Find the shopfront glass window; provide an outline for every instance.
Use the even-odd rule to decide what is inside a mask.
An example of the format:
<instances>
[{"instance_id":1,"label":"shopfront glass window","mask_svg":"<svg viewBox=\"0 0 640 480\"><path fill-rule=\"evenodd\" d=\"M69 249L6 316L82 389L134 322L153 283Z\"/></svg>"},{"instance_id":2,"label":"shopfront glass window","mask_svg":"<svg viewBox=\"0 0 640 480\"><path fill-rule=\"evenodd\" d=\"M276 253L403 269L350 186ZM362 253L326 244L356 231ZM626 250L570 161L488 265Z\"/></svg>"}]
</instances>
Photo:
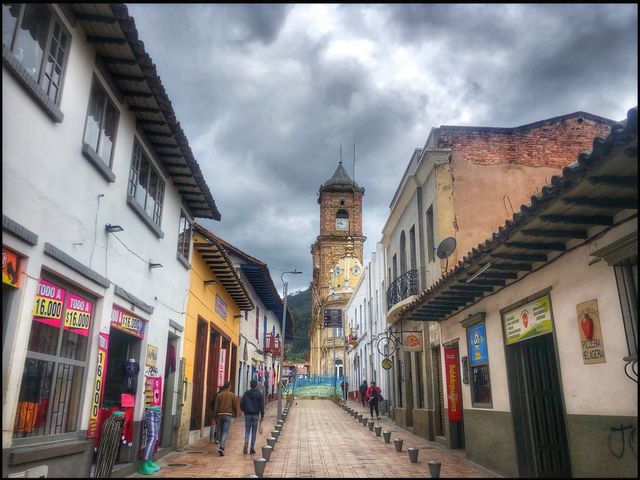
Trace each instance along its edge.
<instances>
[{"instance_id":1,"label":"shopfront glass window","mask_svg":"<svg viewBox=\"0 0 640 480\"><path fill-rule=\"evenodd\" d=\"M492 400L488 353L486 328L484 320L467 326L467 340L469 352L471 397L473 407L481 407L492 408Z\"/></svg>"},{"instance_id":2,"label":"shopfront glass window","mask_svg":"<svg viewBox=\"0 0 640 480\"><path fill-rule=\"evenodd\" d=\"M88 352L88 342L94 302L75 290L71 290L56 280L41 278L34 299L33 314L28 346L16 412L13 433L13 438L36 437L67 433L77 431L78 427L80 404L83 391Z\"/></svg>"}]
</instances>

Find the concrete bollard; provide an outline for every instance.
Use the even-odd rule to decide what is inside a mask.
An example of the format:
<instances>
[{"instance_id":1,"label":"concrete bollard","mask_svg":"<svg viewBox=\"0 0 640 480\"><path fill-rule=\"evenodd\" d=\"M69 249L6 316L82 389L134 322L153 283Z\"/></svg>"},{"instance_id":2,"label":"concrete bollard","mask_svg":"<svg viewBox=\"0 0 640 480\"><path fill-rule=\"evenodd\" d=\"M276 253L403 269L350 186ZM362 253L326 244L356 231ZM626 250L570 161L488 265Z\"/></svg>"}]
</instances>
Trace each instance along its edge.
<instances>
[{"instance_id":1,"label":"concrete bollard","mask_svg":"<svg viewBox=\"0 0 640 480\"><path fill-rule=\"evenodd\" d=\"M270 459L271 454L273 451L273 447L272 447L268 445L264 445L263 447L262 445L262 455L268 462Z\"/></svg>"},{"instance_id":2,"label":"concrete bollard","mask_svg":"<svg viewBox=\"0 0 640 480\"><path fill-rule=\"evenodd\" d=\"M396 451L396 452L400 452L402 451L403 441L402 439L396 438L395 440L394 438L394 443Z\"/></svg>"},{"instance_id":3,"label":"concrete bollard","mask_svg":"<svg viewBox=\"0 0 640 480\"><path fill-rule=\"evenodd\" d=\"M358 421L362 421L363 415L364 414L358 413L357 416Z\"/></svg>"},{"instance_id":4,"label":"concrete bollard","mask_svg":"<svg viewBox=\"0 0 640 480\"><path fill-rule=\"evenodd\" d=\"M374 422L371 418L367 423L369 430L369 431L373 431L374 427Z\"/></svg>"},{"instance_id":5,"label":"concrete bollard","mask_svg":"<svg viewBox=\"0 0 640 480\"><path fill-rule=\"evenodd\" d=\"M387 431L386 430L383 434L384 442L388 444L390 441L391 432Z\"/></svg>"},{"instance_id":6,"label":"concrete bollard","mask_svg":"<svg viewBox=\"0 0 640 480\"><path fill-rule=\"evenodd\" d=\"M381 436L382 428L382 426L375 426L374 428L376 436L379 437Z\"/></svg>"},{"instance_id":7,"label":"concrete bollard","mask_svg":"<svg viewBox=\"0 0 640 480\"><path fill-rule=\"evenodd\" d=\"M431 478L440 478L440 473L441 463L442 462L433 460L428 462L429 471L430 471Z\"/></svg>"},{"instance_id":8,"label":"concrete bollard","mask_svg":"<svg viewBox=\"0 0 640 480\"><path fill-rule=\"evenodd\" d=\"M282 430L282 424L277 424L274 428L276 431L280 433Z\"/></svg>"},{"instance_id":9,"label":"concrete bollard","mask_svg":"<svg viewBox=\"0 0 640 480\"><path fill-rule=\"evenodd\" d=\"M261 458L254 459L254 467L256 474L259 478L263 477L267 461L266 459L261 457Z\"/></svg>"},{"instance_id":10,"label":"concrete bollard","mask_svg":"<svg viewBox=\"0 0 640 480\"><path fill-rule=\"evenodd\" d=\"M270 436L267 440L267 444L273 448L274 449L275 449L275 445L277 440L275 438L271 437Z\"/></svg>"},{"instance_id":11,"label":"concrete bollard","mask_svg":"<svg viewBox=\"0 0 640 480\"><path fill-rule=\"evenodd\" d=\"M287 414L285 413L282 414L282 419L285 420L287 419Z\"/></svg>"},{"instance_id":12,"label":"concrete bollard","mask_svg":"<svg viewBox=\"0 0 640 480\"><path fill-rule=\"evenodd\" d=\"M271 436L276 439L276 441L278 440L280 432L276 430L272 430L274 431L271 431Z\"/></svg>"},{"instance_id":13,"label":"concrete bollard","mask_svg":"<svg viewBox=\"0 0 640 480\"><path fill-rule=\"evenodd\" d=\"M418 448L411 447L407 449L411 463L417 463L419 450Z\"/></svg>"},{"instance_id":14,"label":"concrete bollard","mask_svg":"<svg viewBox=\"0 0 640 480\"><path fill-rule=\"evenodd\" d=\"M365 417L363 417L361 421L364 428L365 426L366 428L368 421L369 420Z\"/></svg>"}]
</instances>

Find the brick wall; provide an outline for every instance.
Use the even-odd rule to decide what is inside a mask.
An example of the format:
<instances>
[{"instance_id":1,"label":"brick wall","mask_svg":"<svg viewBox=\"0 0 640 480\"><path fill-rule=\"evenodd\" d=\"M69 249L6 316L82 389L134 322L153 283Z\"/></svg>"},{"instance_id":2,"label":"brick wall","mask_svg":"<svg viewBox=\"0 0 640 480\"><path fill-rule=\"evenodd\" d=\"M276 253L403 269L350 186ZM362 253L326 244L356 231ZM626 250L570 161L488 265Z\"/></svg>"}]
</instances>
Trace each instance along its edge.
<instances>
[{"instance_id":1,"label":"brick wall","mask_svg":"<svg viewBox=\"0 0 640 480\"><path fill-rule=\"evenodd\" d=\"M576 114L511 129L463 127L441 127L437 135L436 144L438 149L452 149L465 159L476 164L490 165L511 164L538 167L543 166L561 168L575 161L579 153L591 150L594 137L609 135L610 123L591 116Z\"/></svg>"}]
</instances>

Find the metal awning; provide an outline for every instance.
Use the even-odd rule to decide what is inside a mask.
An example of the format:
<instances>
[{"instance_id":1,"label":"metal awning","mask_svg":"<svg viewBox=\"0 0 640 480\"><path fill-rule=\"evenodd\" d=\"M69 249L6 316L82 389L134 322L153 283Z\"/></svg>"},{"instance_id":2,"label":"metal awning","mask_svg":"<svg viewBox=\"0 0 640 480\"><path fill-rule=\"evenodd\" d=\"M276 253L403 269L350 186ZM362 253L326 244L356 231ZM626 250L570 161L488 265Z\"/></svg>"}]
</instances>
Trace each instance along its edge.
<instances>
[{"instance_id":1,"label":"metal awning","mask_svg":"<svg viewBox=\"0 0 640 480\"><path fill-rule=\"evenodd\" d=\"M410 320L441 321L476 303L489 294L495 293L531 272L539 270L560 256L611 227L637 217L638 201L637 107L630 110L626 121L613 126L610 135L605 139L598 137L594 139L592 153L579 155L577 161L563 169L562 176L557 176L526 204L489 239L475 248L452 270L400 311L400 315Z\"/></svg>"},{"instance_id":2,"label":"metal awning","mask_svg":"<svg viewBox=\"0 0 640 480\"><path fill-rule=\"evenodd\" d=\"M137 119L136 129L143 134L173 181L185 203L196 217L220 220L221 216L198 164L195 159L155 67L142 42L138 40L138 34L134 20L128 13L127 5L119 4L61 4L61 8L74 24L79 24L86 34L86 41L94 46L97 52L96 62L111 84L115 85L122 100Z\"/></svg>"}]
</instances>

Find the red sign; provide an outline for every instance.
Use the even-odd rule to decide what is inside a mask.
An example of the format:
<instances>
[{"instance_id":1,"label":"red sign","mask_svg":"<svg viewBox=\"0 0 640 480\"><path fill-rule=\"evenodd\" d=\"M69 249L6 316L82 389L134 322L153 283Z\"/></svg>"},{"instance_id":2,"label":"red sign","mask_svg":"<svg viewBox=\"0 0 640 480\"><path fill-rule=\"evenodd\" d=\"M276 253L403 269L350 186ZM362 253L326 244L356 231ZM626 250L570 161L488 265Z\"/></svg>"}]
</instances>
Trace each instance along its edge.
<instances>
[{"instance_id":1,"label":"red sign","mask_svg":"<svg viewBox=\"0 0 640 480\"><path fill-rule=\"evenodd\" d=\"M142 339L144 338L145 328L145 321L122 309L113 304L111 318L111 327L115 328Z\"/></svg>"},{"instance_id":2,"label":"red sign","mask_svg":"<svg viewBox=\"0 0 640 480\"><path fill-rule=\"evenodd\" d=\"M217 386L220 387L224 385L225 381L225 369L226 353L226 349L221 349L218 367L218 375Z\"/></svg>"},{"instance_id":3,"label":"red sign","mask_svg":"<svg viewBox=\"0 0 640 480\"><path fill-rule=\"evenodd\" d=\"M64 299L66 294L66 290L53 283L41 278L35 296L33 308L33 320L55 327L59 327L61 323Z\"/></svg>"},{"instance_id":4,"label":"red sign","mask_svg":"<svg viewBox=\"0 0 640 480\"><path fill-rule=\"evenodd\" d=\"M98 356L96 375L92 400L92 405L90 413L89 427L87 433L87 438L91 438L97 435L99 416L99 412L103 397L104 389L104 383L106 376L109 336L107 333L99 333Z\"/></svg>"},{"instance_id":5,"label":"red sign","mask_svg":"<svg viewBox=\"0 0 640 480\"><path fill-rule=\"evenodd\" d=\"M22 271L22 257L3 246L2 251L2 279L3 283L16 288L20 288L20 279Z\"/></svg>"},{"instance_id":6,"label":"red sign","mask_svg":"<svg viewBox=\"0 0 640 480\"><path fill-rule=\"evenodd\" d=\"M461 422L461 407L459 387L459 371L458 352L457 348L444 348L445 364L445 370L447 390L448 406L448 414L450 422Z\"/></svg>"}]
</instances>

